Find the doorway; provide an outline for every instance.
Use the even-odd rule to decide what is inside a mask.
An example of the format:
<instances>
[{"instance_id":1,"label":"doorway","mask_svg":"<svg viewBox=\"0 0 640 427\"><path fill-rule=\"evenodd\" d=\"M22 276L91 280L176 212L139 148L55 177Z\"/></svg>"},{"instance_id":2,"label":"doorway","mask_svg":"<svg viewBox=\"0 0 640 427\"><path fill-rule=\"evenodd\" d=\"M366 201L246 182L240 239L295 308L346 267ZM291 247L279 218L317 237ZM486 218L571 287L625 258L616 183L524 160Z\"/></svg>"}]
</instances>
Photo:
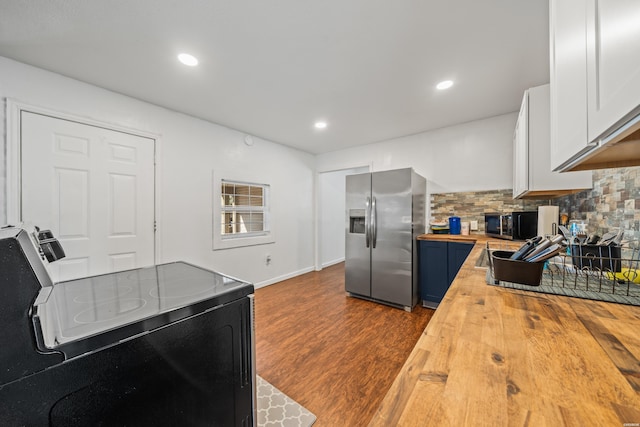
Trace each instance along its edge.
<instances>
[{"instance_id":1,"label":"doorway","mask_svg":"<svg viewBox=\"0 0 640 427\"><path fill-rule=\"evenodd\" d=\"M319 255L320 267L324 268L345 260L345 226L347 219L345 204L345 182L347 175L369 172L370 167L355 167L357 168L344 169L319 173L318 178L318 225Z\"/></svg>"}]
</instances>

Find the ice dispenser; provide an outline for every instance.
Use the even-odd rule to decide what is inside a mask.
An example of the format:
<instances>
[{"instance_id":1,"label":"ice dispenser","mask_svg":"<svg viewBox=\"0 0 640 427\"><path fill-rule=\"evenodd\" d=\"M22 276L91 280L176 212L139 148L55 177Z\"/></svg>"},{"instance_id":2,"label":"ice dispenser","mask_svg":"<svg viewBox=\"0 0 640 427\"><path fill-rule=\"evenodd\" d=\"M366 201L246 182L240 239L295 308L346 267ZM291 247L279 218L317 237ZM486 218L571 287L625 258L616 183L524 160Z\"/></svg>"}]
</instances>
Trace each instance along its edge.
<instances>
[{"instance_id":1,"label":"ice dispenser","mask_svg":"<svg viewBox=\"0 0 640 427\"><path fill-rule=\"evenodd\" d=\"M357 234L365 234L365 209L349 209L349 232Z\"/></svg>"}]
</instances>

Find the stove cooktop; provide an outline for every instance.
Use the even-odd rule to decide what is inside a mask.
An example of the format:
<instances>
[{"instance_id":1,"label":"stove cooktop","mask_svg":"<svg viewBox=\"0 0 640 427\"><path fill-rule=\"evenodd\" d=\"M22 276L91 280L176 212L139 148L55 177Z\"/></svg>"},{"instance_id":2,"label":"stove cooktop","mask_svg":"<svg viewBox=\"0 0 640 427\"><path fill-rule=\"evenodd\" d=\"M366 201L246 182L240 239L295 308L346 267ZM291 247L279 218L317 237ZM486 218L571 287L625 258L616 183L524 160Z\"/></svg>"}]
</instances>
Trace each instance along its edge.
<instances>
[{"instance_id":1,"label":"stove cooktop","mask_svg":"<svg viewBox=\"0 0 640 427\"><path fill-rule=\"evenodd\" d=\"M57 283L52 287L43 287L34 304L34 324L41 332L42 339L38 343L42 350L60 350L69 357L100 348L179 320L200 311L215 307L253 292L252 286L248 283L183 262L177 262Z\"/></svg>"}]
</instances>

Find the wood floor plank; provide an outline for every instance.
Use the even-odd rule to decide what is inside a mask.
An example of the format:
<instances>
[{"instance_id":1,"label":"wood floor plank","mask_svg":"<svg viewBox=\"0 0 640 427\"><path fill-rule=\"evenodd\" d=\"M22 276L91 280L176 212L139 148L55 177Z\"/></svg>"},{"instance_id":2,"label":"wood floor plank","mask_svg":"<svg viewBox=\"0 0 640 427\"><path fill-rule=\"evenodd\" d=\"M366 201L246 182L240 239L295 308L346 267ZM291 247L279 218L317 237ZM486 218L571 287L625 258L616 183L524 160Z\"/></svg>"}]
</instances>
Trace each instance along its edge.
<instances>
[{"instance_id":1,"label":"wood floor plank","mask_svg":"<svg viewBox=\"0 0 640 427\"><path fill-rule=\"evenodd\" d=\"M403 310L347 296L344 289L344 262L327 268L255 290L256 345L256 362L258 374L319 417L314 427L331 426L366 426L372 417L435 311L418 306L410 313Z\"/></svg>"}]
</instances>

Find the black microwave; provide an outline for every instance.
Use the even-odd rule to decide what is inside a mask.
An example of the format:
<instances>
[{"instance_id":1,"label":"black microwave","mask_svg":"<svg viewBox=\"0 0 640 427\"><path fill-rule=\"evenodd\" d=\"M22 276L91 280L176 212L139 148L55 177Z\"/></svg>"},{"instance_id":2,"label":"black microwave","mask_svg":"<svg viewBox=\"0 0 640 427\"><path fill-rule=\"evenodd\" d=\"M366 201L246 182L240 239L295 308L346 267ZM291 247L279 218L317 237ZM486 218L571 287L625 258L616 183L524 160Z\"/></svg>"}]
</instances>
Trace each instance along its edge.
<instances>
[{"instance_id":1,"label":"black microwave","mask_svg":"<svg viewBox=\"0 0 640 427\"><path fill-rule=\"evenodd\" d=\"M485 234L488 236L512 240L526 240L536 236L537 232L538 211L519 211L521 212L501 213L485 213Z\"/></svg>"}]
</instances>

